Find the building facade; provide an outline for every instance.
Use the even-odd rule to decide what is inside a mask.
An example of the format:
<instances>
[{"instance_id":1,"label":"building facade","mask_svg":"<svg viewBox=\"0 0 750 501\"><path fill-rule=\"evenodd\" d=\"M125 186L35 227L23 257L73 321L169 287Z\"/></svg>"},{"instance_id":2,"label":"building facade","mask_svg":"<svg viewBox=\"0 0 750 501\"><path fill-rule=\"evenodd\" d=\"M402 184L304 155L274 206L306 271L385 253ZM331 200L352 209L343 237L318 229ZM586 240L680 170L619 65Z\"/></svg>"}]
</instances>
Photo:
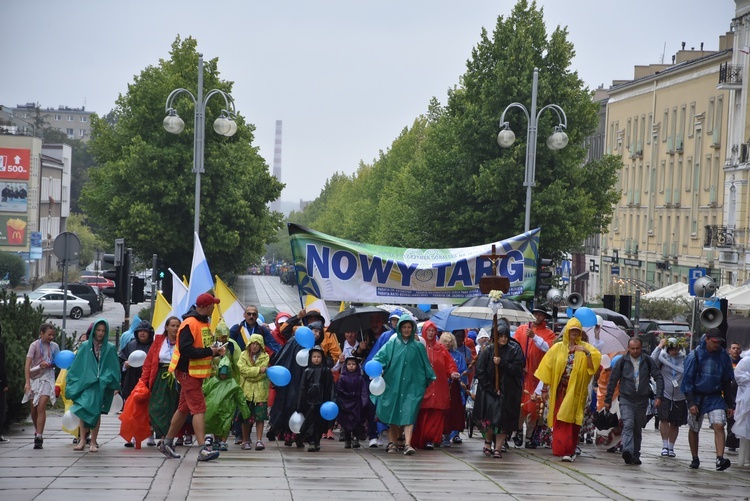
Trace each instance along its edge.
<instances>
[{"instance_id":1,"label":"building facade","mask_svg":"<svg viewBox=\"0 0 750 501\"><path fill-rule=\"evenodd\" d=\"M0 116L14 128L14 133L41 137L41 133L37 129L41 127L54 129L66 134L69 139L79 139L87 142L91 135L91 111L86 111L85 107L77 108L65 106L42 108L36 103L19 104L15 107L2 106L3 112Z\"/></svg>"},{"instance_id":2,"label":"building facade","mask_svg":"<svg viewBox=\"0 0 750 501\"><path fill-rule=\"evenodd\" d=\"M636 66L634 80L611 87L607 104L606 152L621 156L624 167L620 173L617 187L621 192L608 233L602 237L602 293L607 294L626 292L618 289L623 283L646 283L658 288L677 282L687 282L690 268L703 267L720 282L719 253L706 244L713 228L723 226L725 203L724 169L730 91L718 86L721 67L731 63L733 37L731 33L720 37L719 51L682 50L673 57L673 65Z\"/></svg>"}]
</instances>

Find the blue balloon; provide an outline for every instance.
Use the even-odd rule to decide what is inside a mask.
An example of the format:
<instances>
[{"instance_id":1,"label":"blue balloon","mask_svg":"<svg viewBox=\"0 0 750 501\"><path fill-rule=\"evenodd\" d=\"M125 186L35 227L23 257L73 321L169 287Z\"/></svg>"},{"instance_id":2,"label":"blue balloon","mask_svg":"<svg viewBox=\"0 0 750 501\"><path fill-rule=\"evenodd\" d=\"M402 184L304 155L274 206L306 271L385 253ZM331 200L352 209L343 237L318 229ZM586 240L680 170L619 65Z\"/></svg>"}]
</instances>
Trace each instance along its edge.
<instances>
[{"instance_id":1,"label":"blue balloon","mask_svg":"<svg viewBox=\"0 0 750 501\"><path fill-rule=\"evenodd\" d=\"M365 372L369 377L374 378L381 376L383 371L383 367L381 363L375 360L371 360L365 364Z\"/></svg>"},{"instance_id":2,"label":"blue balloon","mask_svg":"<svg viewBox=\"0 0 750 501\"><path fill-rule=\"evenodd\" d=\"M431 309L431 305L429 304L418 304L417 306L419 310L423 311L424 312L429 312Z\"/></svg>"},{"instance_id":3,"label":"blue balloon","mask_svg":"<svg viewBox=\"0 0 750 501\"><path fill-rule=\"evenodd\" d=\"M266 373L270 381L276 386L282 387L289 384L291 380L291 374L289 370L285 367L281 366L271 366L267 368Z\"/></svg>"},{"instance_id":4,"label":"blue balloon","mask_svg":"<svg viewBox=\"0 0 750 501\"><path fill-rule=\"evenodd\" d=\"M258 314L258 321L263 324L265 324L265 319L263 315L259 313Z\"/></svg>"},{"instance_id":5,"label":"blue balloon","mask_svg":"<svg viewBox=\"0 0 750 501\"><path fill-rule=\"evenodd\" d=\"M75 355L72 351L68 350L62 350L56 354L54 360L55 366L61 369L68 369L72 365Z\"/></svg>"},{"instance_id":6,"label":"blue balloon","mask_svg":"<svg viewBox=\"0 0 750 501\"><path fill-rule=\"evenodd\" d=\"M574 316L576 318L580 321L582 326L585 328L589 327L593 327L597 325L596 313L591 309L587 307L580 307L575 311Z\"/></svg>"},{"instance_id":7,"label":"blue balloon","mask_svg":"<svg viewBox=\"0 0 750 501\"><path fill-rule=\"evenodd\" d=\"M338 415L339 409L336 403L332 401L327 401L321 405L320 412L321 416L326 420L331 421L335 419Z\"/></svg>"},{"instance_id":8,"label":"blue balloon","mask_svg":"<svg viewBox=\"0 0 750 501\"><path fill-rule=\"evenodd\" d=\"M611 366L613 368L616 364L622 357L623 356L619 354L612 358L611 362Z\"/></svg>"},{"instance_id":9,"label":"blue balloon","mask_svg":"<svg viewBox=\"0 0 750 501\"><path fill-rule=\"evenodd\" d=\"M568 307L567 306L566 313L566 314L568 318L569 319L574 317L574 311L572 308Z\"/></svg>"},{"instance_id":10,"label":"blue balloon","mask_svg":"<svg viewBox=\"0 0 750 501\"><path fill-rule=\"evenodd\" d=\"M306 349L310 349L314 346L315 342L315 336L312 330L305 326L301 326L296 329L295 334L295 338L298 344L299 344Z\"/></svg>"}]
</instances>

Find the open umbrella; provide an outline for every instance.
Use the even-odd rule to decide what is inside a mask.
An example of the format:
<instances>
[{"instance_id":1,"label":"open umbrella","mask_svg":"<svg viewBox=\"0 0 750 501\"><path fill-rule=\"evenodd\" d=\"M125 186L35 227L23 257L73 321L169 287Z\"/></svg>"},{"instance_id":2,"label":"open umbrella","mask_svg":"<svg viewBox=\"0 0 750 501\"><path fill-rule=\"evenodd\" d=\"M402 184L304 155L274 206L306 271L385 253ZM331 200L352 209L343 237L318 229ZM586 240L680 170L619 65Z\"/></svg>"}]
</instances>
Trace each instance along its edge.
<instances>
[{"instance_id":1,"label":"open umbrella","mask_svg":"<svg viewBox=\"0 0 750 501\"><path fill-rule=\"evenodd\" d=\"M604 320L600 332L600 340L604 343L600 350L604 354L627 351L628 342L630 338L628 334L616 324L613 322L608 320ZM594 338L594 331L595 327L588 327L586 330L590 343Z\"/></svg>"},{"instance_id":2,"label":"open umbrella","mask_svg":"<svg viewBox=\"0 0 750 501\"><path fill-rule=\"evenodd\" d=\"M463 303L452 310L451 314L455 316L460 316L475 319L492 321L495 311L489 305L489 298L486 294L468 299ZM498 318L505 318L510 322L524 323L534 321L533 315L528 311L524 305L517 301L503 298L498 303L497 314Z\"/></svg>"},{"instance_id":3,"label":"open umbrella","mask_svg":"<svg viewBox=\"0 0 750 501\"><path fill-rule=\"evenodd\" d=\"M459 329L471 329L476 328L491 327L492 319L488 320L454 315L453 311L458 307L453 307L438 311L430 319L436 326L439 329L443 331L451 331Z\"/></svg>"},{"instance_id":4,"label":"open umbrella","mask_svg":"<svg viewBox=\"0 0 750 501\"><path fill-rule=\"evenodd\" d=\"M630 319L626 316L618 312L605 308L591 308L595 313L599 315L605 320L609 320L622 327L627 330L633 330L633 325Z\"/></svg>"},{"instance_id":5,"label":"open umbrella","mask_svg":"<svg viewBox=\"0 0 750 501\"><path fill-rule=\"evenodd\" d=\"M345 332L359 332L362 340L361 333L370 327L370 317L374 314L381 315L385 317L383 309L375 307L362 306L360 307L350 307L339 313L332 319L328 327L328 331L335 332L340 342L343 342Z\"/></svg>"},{"instance_id":6,"label":"open umbrella","mask_svg":"<svg viewBox=\"0 0 750 501\"><path fill-rule=\"evenodd\" d=\"M408 312L415 320L420 321L425 321L431 318L431 313L422 311L418 308L410 306L389 304L382 304L377 306L377 308L380 308L386 311L390 314L396 309L400 310L404 312Z\"/></svg>"}]
</instances>

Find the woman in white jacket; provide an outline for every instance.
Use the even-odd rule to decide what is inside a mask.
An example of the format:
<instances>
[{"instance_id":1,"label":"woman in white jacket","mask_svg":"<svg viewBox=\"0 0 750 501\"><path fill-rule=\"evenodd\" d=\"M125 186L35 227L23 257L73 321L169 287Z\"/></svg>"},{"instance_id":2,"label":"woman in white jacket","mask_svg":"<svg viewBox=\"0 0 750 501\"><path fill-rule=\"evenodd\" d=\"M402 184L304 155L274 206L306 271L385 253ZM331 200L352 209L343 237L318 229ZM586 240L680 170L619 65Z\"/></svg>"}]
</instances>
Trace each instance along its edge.
<instances>
[{"instance_id":1,"label":"woman in white jacket","mask_svg":"<svg viewBox=\"0 0 750 501\"><path fill-rule=\"evenodd\" d=\"M741 355L741 359L735 369L735 378L738 387L736 399L735 419L735 423L732 429L734 433L740 440L740 452L738 460L738 466L742 466L750 464L750 350L745 350Z\"/></svg>"},{"instance_id":2,"label":"woman in white jacket","mask_svg":"<svg viewBox=\"0 0 750 501\"><path fill-rule=\"evenodd\" d=\"M679 432L679 427L687 423L687 407L686 398L680 388L684 373L685 354L680 348L675 338L662 339L651 355L661 372L664 382L664 388L658 413L660 424L659 428L663 443L661 456L674 458L676 455L674 451L674 445Z\"/></svg>"}]
</instances>

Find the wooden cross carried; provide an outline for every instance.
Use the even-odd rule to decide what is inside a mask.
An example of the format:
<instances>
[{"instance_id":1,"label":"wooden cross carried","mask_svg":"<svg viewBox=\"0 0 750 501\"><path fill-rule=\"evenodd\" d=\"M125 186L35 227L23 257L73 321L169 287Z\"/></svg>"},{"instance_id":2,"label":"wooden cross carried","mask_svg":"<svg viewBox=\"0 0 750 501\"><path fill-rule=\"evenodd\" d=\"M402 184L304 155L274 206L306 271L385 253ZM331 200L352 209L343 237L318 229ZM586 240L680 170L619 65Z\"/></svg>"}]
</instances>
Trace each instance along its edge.
<instances>
[{"instance_id":1,"label":"wooden cross carried","mask_svg":"<svg viewBox=\"0 0 750 501\"><path fill-rule=\"evenodd\" d=\"M492 243L492 254L480 255L479 254L478 259L489 259L492 265L492 276L485 276L480 279L479 287L481 292L484 294L488 294L491 290L501 290L505 295L509 290L509 280L507 277L497 276L497 264L499 260L508 256L504 254L496 254L496 245Z\"/></svg>"}]
</instances>

